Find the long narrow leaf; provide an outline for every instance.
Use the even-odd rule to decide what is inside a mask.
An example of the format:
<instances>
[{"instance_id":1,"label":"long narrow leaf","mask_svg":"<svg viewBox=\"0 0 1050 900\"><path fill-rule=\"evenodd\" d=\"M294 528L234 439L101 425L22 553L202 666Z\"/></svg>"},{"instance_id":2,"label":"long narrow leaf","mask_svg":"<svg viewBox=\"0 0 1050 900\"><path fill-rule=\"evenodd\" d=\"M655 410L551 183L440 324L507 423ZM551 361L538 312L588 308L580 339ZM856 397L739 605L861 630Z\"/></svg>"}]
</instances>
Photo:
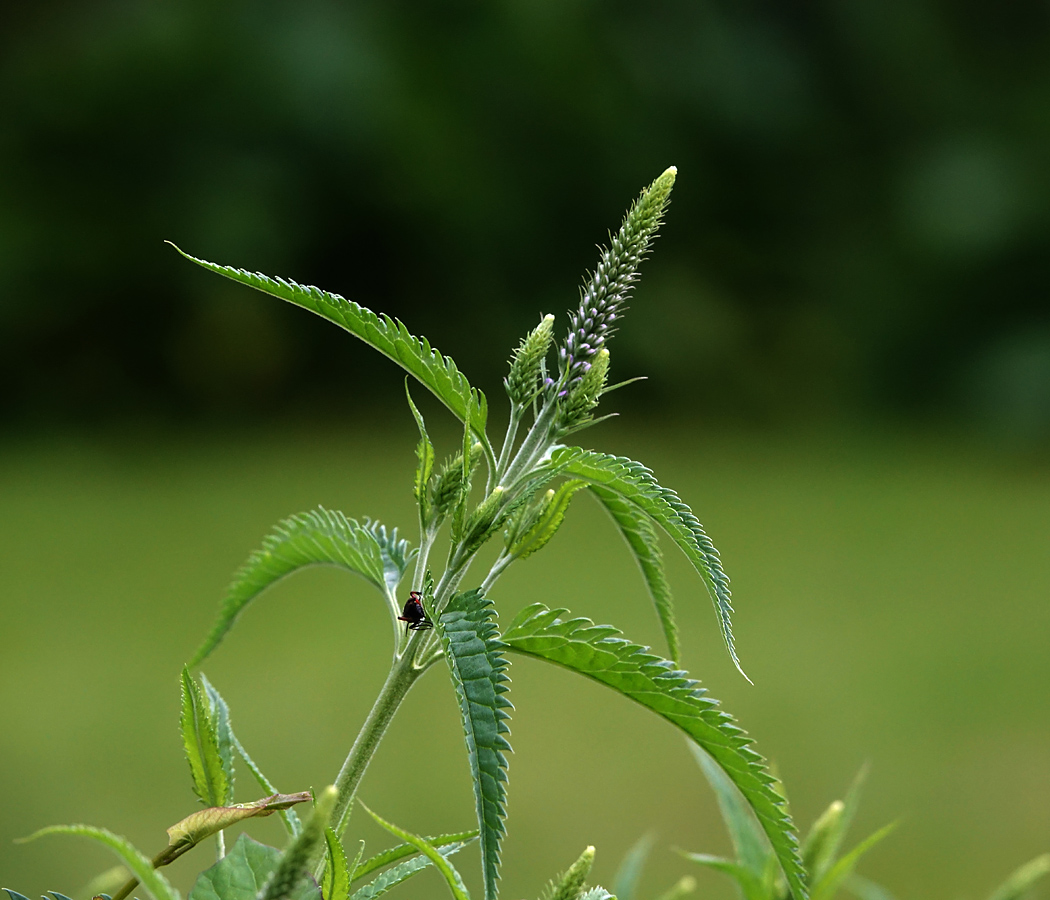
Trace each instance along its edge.
<instances>
[{"instance_id":1,"label":"long narrow leaf","mask_svg":"<svg viewBox=\"0 0 1050 900\"><path fill-rule=\"evenodd\" d=\"M658 524L674 541L704 580L718 615L721 632L728 651L736 667L745 677L736 652L731 622L732 608L729 580L724 571L717 551L693 513L675 492L658 484L651 471L640 463L629 459L585 450L577 447L567 447L554 452L548 467L549 474L567 475L587 481L617 495L634 506Z\"/></svg>"},{"instance_id":2,"label":"long narrow leaf","mask_svg":"<svg viewBox=\"0 0 1050 900\"><path fill-rule=\"evenodd\" d=\"M232 795L232 761L228 769L220 749L218 736L209 705L199 685L191 676L188 669L184 668L181 675L182 701L180 724L184 749L191 773L194 791L206 807L227 807Z\"/></svg>"},{"instance_id":3,"label":"long narrow leaf","mask_svg":"<svg viewBox=\"0 0 1050 900\"><path fill-rule=\"evenodd\" d=\"M638 888L644 868L652 849L656 836L650 833L644 835L636 841L628 851L621 863L613 880L613 892L618 900L636 900Z\"/></svg>"},{"instance_id":4,"label":"long narrow leaf","mask_svg":"<svg viewBox=\"0 0 1050 900\"><path fill-rule=\"evenodd\" d=\"M373 900L418 872L433 864L428 856L419 855L395 865L358 890L351 896L350 900ZM440 844L426 837L426 842L432 844L442 856L447 857L452 855L468 845L473 839ZM420 852L414 845L406 845L411 848L410 852L414 854Z\"/></svg>"},{"instance_id":5,"label":"long narrow leaf","mask_svg":"<svg viewBox=\"0 0 1050 900\"><path fill-rule=\"evenodd\" d=\"M677 626L674 614L672 594L664 572L663 556L659 546L658 538L650 519L631 503L615 492L598 485L591 484L590 489L613 519L633 554L638 564L651 597L667 642L669 658L678 664L680 651Z\"/></svg>"},{"instance_id":6,"label":"long narrow leaf","mask_svg":"<svg viewBox=\"0 0 1050 900\"><path fill-rule=\"evenodd\" d=\"M445 879L447 884L456 900L471 900L458 872L434 846L421 837L408 832L385 820L361 803L366 812L382 827L400 839L414 845L435 866Z\"/></svg>"},{"instance_id":7,"label":"long narrow leaf","mask_svg":"<svg viewBox=\"0 0 1050 900\"><path fill-rule=\"evenodd\" d=\"M246 751L233 730L228 705L216 688L211 684L202 672L200 677L212 709L217 711L217 718L221 724L220 731L225 737L220 738L220 751L224 740L228 740L230 747L238 753L263 790L272 795L279 794L277 790ZM294 809L289 808L278 811L287 830L293 837L301 831L301 823ZM232 786L232 758L229 769Z\"/></svg>"},{"instance_id":8,"label":"long narrow leaf","mask_svg":"<svg viewBox=\"0 0 1050 900\"><path fill-rule=\"evenodd\" d=\"M1018 900L1024 894L1041 878L1045 875L1050 874L1050 854L1043 854L1018 868L992 894L988 900Z\"/></svg>"},{"instance_id":9,"label":"long narrow leaf","mask_svg":"<svg viewBox=\"0 0 1050 900\"><path fill-rule=\"evenodd\" d=\"M413 492L418 506L421 526L425 528L430 516L430 509L429 486L435 462L435 451L426 429L423 418L412 399L406 378L405 388L407 401L420 433L420 439L416 451L418 462L413 488Z\"/></svg>"},{"instance_id":10,"label":"long narrow leaf","mask_svg":"<svg viewBox=\"0 0 1050 900\"><path fill-rule=\"evenodd\" d=\"M41 829L18 842L30 841L46 835L59 834L83 836L101 843L118 855L131 872L152 895L157 900L180 900L180 893L173 888L163 875L154 868L150 860L146 857L124 838L104 829L80 824L51 826Z\"/></svg>"},{"instance_id":11,"label":"long narrow leaf","mask_svg":"<svg viewBox=\"0 0 1050 900\"><path fill-rule=\"evenodd\" d=\"M504 832L507 760L504 754L511 747L503 735L509 733L507 722L510 703L503 695L507 690L506 660L503 656L504 645L498 638L491 601L485 598L479 589L454 596L439 618L438 625L461 711L476 802L486 900L495 900L498 893L500 845Z\"/></svg>"},{"instance_id":12,"label":"long narrow leaf","mask_svg":"<svg viewBox=\"0 0 1050 900\"><path fill-rule=\"evenodd\" d=\"M669 662L620 637L620 631L610 626L596 626L591 620L582 618L563 620L564 609L550 610L542 604L531 604L516 617L502 638L511 651L554 662L609 686L676 725L710 754L741 792L762 825L796 900L806 897L805 878L798 855L798 843L782 797L772 787L775 781L765 768L764 761L751 747L752 741L727 713L721 712L703 688Z\"/></svg>"},{"instance_id":13,"label":"long narrow leaf","mask_svg":"<svg viewBox=\"0 0 1050 900\"><path fill-rule=\"evenodd\" d=\"M771 854L764 833L751 808L733 782L711 756L694 743L689 741L689 747L713 790L721 813L740 864L754 875L756 879L761 879L767 867L768 860Z\"/></svg>"},{"instance_id":14,"label":"long narrow leaf","mask_svg":"<svg viewBox=\"0 0 1050 900\"><path fill-rule=\"evenodd\" d=\"M359 575L372 584L386 596L395 619L400 610L387 588L382 550L372 530L337 511L330 511L320 507L316 510L295 515L279 523L236 574L223 602L218 618L207 638L194 655L189 665L196 666L215 649L247 606L262 592L284 577L304 567L319 565L335 566Z\"/></svg>"},{"instance_id":15,"label":"long narrow leaf","mask_svg":"<svg viewBox=\"0 0 1050 900\"><path fill-rule=\"evenodd\" d=\"M379 869L419 852L415 845L408 843L402 843L381 852L363 862L358 861L353 870L351 880L356 881ZM477 829L468 831L437 836L428 836L423 839L438 848L443 854L446 847L451 847L455 845L463 846L477 838L479 833Z\"/></svg>"},{"instance_id":16,"label":"long narrow leaf","mask_svg":"<svg viewBox=\"0 0 1050 900\"><path fill-rule=\"evenodd\" d=\"M720 857L697 853L682 853L686 859L725 874L737 882L746 900L766 900L761 879L740 863Z\"/></svg>"},{"instance_id":17,"label":"long narrow leaf","mask_svg":"<svg viewBox=\"0 0 1050 900\"><path fill-rule=\"evenodd\" d=\"M831 866L827 873L819 882L812 885L812 900L831 900L841 885L853 872L860 857L883 839L896 827L896 823L891 823L877 831L861 842L840 858Z\"/></svg>"},{"instance_id":18,"label":"long narrow leaf","mask_svg":"<svg viewBox=\"0 0 1050 900\"><path fill-rule=\"evenodd\" d=\"M284 279L273 279L262 274L216 264L191 256L172 244L181 255L208 270L306 309L340 326L398 364L428 389L463 422L469 421L479 440L488 448L485 426L487 415L487 402L483 393L472 387L450 357L444 356L430 345L426 339L413 336L401 322L386 315L379 315L339 295Z\"/></svg>"},{"instance_id":19,"label":"long narrow leaf","mask_svg":"<svg viewBox=\"0 0 1050 900\"><path fill-rule=\"evenodd\" d=\"M350 868L343 845L331 827L325 829L325 839L327 847L326 865L322 882L322 893L325 900L347 900L351 883Z\"/></svg>"}]
</instances>

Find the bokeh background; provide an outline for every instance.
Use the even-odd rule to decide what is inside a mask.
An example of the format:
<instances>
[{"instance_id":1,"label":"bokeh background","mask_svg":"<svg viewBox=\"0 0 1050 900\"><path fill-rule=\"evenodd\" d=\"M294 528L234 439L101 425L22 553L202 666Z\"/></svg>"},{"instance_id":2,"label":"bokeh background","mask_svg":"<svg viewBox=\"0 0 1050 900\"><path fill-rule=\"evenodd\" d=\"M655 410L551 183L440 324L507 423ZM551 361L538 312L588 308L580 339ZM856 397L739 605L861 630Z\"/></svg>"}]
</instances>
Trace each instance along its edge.
<instances>
[{"instance_id":1,"label":"bokeh background","mask_svg":"<svg viewBox=\"0 0 1050 900\"><path fill-rule=\"evenodd\" d=\"M753 688L731 671L698 581L674 561L687 665L739 717L785 778L796 816L806 825L868 761L872 766L855 838L894 818L901 826L861 867L905 898L980 897L1019 863L1050 848L1050 454L1050 177L1050 6L1033 0L1005 5L941 0L558 2L39 2L0 9L0 884L25 892L76 891L110 859L82 841L14 846L10 840L54 821L104 824L154 853L166 827L193 807L176 736L177 671L206 630L229 575L277 518L320 504L409 526L413 436L397 370L322 320L211 276L180 260L163 239L208 259L320 285L402 319L456 359L501 417L500 382L509 348L543 311L563 316L599 243L643 184L674 163L680 174L667 224L612 352L616 375L650 377L609 399L623 419L582 436L584 443L644 460L694 507L722 552L738 598L738 636ZM653 898L690 867L669 848L726 852L728 843L707 789L677 734L598 688L535 665L517 663L505 896L528 897L593 842L598 879L609 883L624 852L646 832L656 840L643 890ZM389 649L383 609L359 582L315 571L281 585L257 605L206 669L230 701L240 736L285 791L330 781L382 678ZM362 796L402 826L429 833L468 826L473 806L451 689L438 671L414 690L368 775ZM619 625L635 640L660 643L638 576L600 512L580 501L550 549L507 575L497 602L505 618L534 598ZM449 452L457 437L434 404L424 408ZM731 897L727 886L699 871L701 896ZM414 896L442 896L441 884L421 875ZM385 839L359 820L351 827L376 850ZM265 821L251 832L278 843L279 828ZM190 861L172 876L186 890Z\"/></svg>"}]
</instances>

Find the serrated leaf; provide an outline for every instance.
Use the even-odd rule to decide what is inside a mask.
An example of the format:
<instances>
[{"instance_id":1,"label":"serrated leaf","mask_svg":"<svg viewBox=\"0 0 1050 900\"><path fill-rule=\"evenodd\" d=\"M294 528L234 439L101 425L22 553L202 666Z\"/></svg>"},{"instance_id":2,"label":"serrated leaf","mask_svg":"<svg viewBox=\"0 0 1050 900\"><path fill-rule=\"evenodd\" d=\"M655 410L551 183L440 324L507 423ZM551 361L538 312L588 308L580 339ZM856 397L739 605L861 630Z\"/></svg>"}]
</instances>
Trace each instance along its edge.
<instances>
[{"instance_id":1,"label":"serrated leaf","mask_svg":"<svg viewBox=\"0 0 1050 900\"><path fill-rule=\"evenodd\" d=\"M156 900L181 900L179 892L175 890L161 873L154 869L151 861L124 838L105 829L79 824L50 826L39 830L26 838L19 839L19 843L31 841L46 835L65 834L86 837L103 844L113 851Z\"/></svg>"},{"instance_id":2,"label":"serrated leaf","mask_svg":"<svg viewBox=\"0 0 1050 900\"><path fill-rule=\"evenodd\" d=\"M248 768L262 788L270 797L280 794L243 747L233 731L228 705L221 695L201 672L201 680L208 698L211 709L217 712L217 721L221 723L218 732L220 752L223 752L223 742L228 740L231 753L234 749L241 756ZM294 809L277 806L278 812L290 834L297 835L301 830L301 824ZM230 768L232 785L232 757L231 755Z\"/></svg>"},{"instance_id":3,"label":"serrated leaf","mask_svg":"<svg viewBox=\"0 0 1050 900\"><path fill-rule=\"evenodd\" d=\"M585 486L585 482L578 480L569 480L560 485L543 505L536 520L528 530L515 541L509 549L510 553L517 558L524 559L543 548L559 529L564 519L572 499L576 492Z\"/></svg>"},{"instance_id":4,"label":"serrated leaf","mask_svg":"<svg viewBox=\"0 0 1050 900\"><path fill-rule=\"evenodd\" d=\"M618 900L634 900L644 867L652 848L655 839L652 834L645 834L628 850L621 862L613 881L613 892Z\"/></svg>"},{"instance_id":5,"label":"serrated leaf","mask_svg":"<svg viewBox=\"0 0 1050 900\"><path fill-rule=\"evenodd\" d=\"M379 853L365 861L355 864L351 880L356 881L379 869L419 852L415 845L408 843L402 843ZM478 837L479 831L475 829L470 831L434 836L428 836L423 839L443 852L445 847L451 847L455 845L464 846Z\"/></svg>"},{"instance_id":6,"label":"serrated leaf","mask_svg":"<svg viewBox=\"0 0 1050 900\"><path fill-rule=\"evenodd\" d=\"M831 900L841 885L853 872L860 857L883 839L896 827L896 823L891 823L877 831L861 842L834 863L822 879L811 886L811 900Z\"/></svg>"},{"instance_id":7,"label":"serrated leaf","mask_svg":"<svg viewBox=\"0 0 1050 900\"><path fill-rule=\"evenodd\" d=\"M444 878L456 900L470 900L469 895L458 872L435 847L423 838L406 831L380 817L359 800L360 804L366 811L378 824L389 832L402 840L412 844L435 866Z\"/></svg>"},{"instance_id":8,"label":"serrated leaf","mask_svg":"<svg viewBox=\"0 0 1050 900\"><path fill-rule=\"evenodd\" d=\"M479 827L485 900L495 900L498 893L500 845L504 832L507 760L504 754L511 747L503 735L509 733L507 709L512 705L504 696L508 688L507 663L503 655L504 644L499 640L491 601L478 589L454 595L438 619L438 625L461 712L474 789Z\"/></svg>"},{"instance_id":9,"label":"serrated leaf","mask_svg":"<svg viewBox=\"0 0 1050 900\"><path fill-rule=\"evenodd\" d=\"M209 715L214 727L218 750L222 763L223 770L229 786L226 803L232 803L234 796L234 766L233 762L234 748L234 740L231 726L228 706L220 694L210 683L202 672L200 678L209 707Z\"/></svg>"},{"instance_id":10,"label":"serrated leaf","mask_svg":"<svg viewBox=\"0 0 1050 900\"><path fill-rule=\"evenodd\" d=\"M435 462L435 454L433 445L429 438L423 418L413 401L406 381L406 397L420 434L420 440L417 446L416 452L418 463L413 487L413 491L419 509L420 521L425 525L430 518L429 485Z\"/></svg>"},{"instance_id":11,"label":"serrated leaf","mask_svg":"<svg viewBox=\"0 0 1050 900\"><path fill-rule=\"evenodd\" d=\"M990 896L989 900L1018 900L1024 894L1041 878L1045 875L1050 874L1050 854L1043 854L1025 864L1012 873L1003 884L998 887Z\"/></svg>"},{"instance_id":12,"label":"serrated leaf","mask_svg":"<svg viewBox=\"0 0 1050 900\"><path fill-rule=\"evenodd\" d=\"M798 855L798 843L783 799L772 787L774 780L765 767L764 760L751 747L751 740L729 715L717 709L718 705L696 681L667 661L620 637L620 632L612 626L596 626L591 620L582 618L563 620L564 609L552 610L537 602L522 610L501 638L510 650L561 665L609 686L677 726L709 753L734 783L754 811L775 852L796 900L806 897L805 878Z\"/></svg>"},{"instance_id":13,"label":"serrated leaf","mask_svg":"<svg viewBox=\"0 0 1050 900\"><path fill-rule=\"evenodd\" d=\"M389 530L377 521L365 518L365 526L379 545L383 567L384 579L389 597L394 598L395 607L398 587L410 562L415 558L419 548L410 548L408 540L400 538L397 527Z\"/></svg>"},{"instance_id":14,"label":"serrated leaf","mask_svg":"<svg viewBox=\"0 0 1050 900\"><path fill-rule=\"evenodd\" d=\"M396 601L388 591L382 550L372 529L346 517L342 512L319 509L295 515L280 522L264 540L261 548L252 553L237 573L228 589L217 620L210 633L189 664L192 668L203 661L218 645L243 611L259 594L286 576L302 568L318 565L335 566L361 576L383 593L394 610L394 618L399 612Z\"/></svg>"},{"instance_id":15,"label":"serrated leaf","mask_svg":"<svg viewBox=\"0 0 1050 900\"><path fill-rule=\"evenodd\" d=\"M680 651L677 626L674 614L672 594L664 572L663 558L657 535L650 519L635 506L618 494L599 485L591 484L590 489L615 522L638 564L658 616L667 643L669 659L678 663Z\"/></svg>"},{"instance_id":16,"label":"serrated leaf","mask_svg":"<svg viewBox=\"0 0 1050 900\"><path fill-rule=\"evenodd\" d=\"M745 677L736 652L731 620L733 610L728 578L725 574L717 551L694 514L675 492L658 484L650 470L641 464L628 458L593 452L571 446L554 451L546 469L548 476L570 475L606 489L633 505L661 527L682 551L703 579L716 609L724 642L735 666Z\"/></svg>"},{"instance_id":17,"label":"serrated leaf","mask_svg":"<svg viewBox=\"0 0 1050 900\"><path fill-rule=\"evenodd\" d=\"M485 426L487 415L487 402L484 394L471 386L450 357L444 356L432 347L426 339L413 336L401 322L384 314L379 315L339 295L284 279L273 279L262 274L220 265L194 257L175 247L181 255L208 270L306 309L340 326L398 364L427 388L462 422L468 421L484 447L488 448Z\"/></svg>"},{"instance_id":18,"label":"serrated leaf","mask_svg":"<svg viewBox=\"0 0 1050 900\"><path fill-rule=\"evenodd\" d=\"M327 854L324 875L322 882L322 893L325 900L348 900L351 882L349 865L344 848L339 838L330 827L325 829L325 839L327 847Z\"/></svg>"},{"instance_id":19,"label":"serrated leaf","mask_svg":"<svg viewBox=\"0 0 1050 900\"><path fill-rule=\"evenodd\" d=\"M191 773L194 791L206 807L225 807L232 793L232 786L220 751L216 725L212 717L209 705L199 685L191 676L188 669L184 667L181 677L182 699L180 722L183 745Z\"/></svg>"},{"instance_id":20,"label":"serrated leaf","mask_svg":"<svg viewBox=\"0 0 1050 900\"><path fill-rule=\"evenodd\" d=\"M689 748L713 790L724 822L726 826L739 863L758 879L762 878L771 855L766 837L751 808L734 783L712 757L693 742L689 742Z\"/></svg>"},{"instance_id":21,"label":"serrated leaf","mask_svg":"<svg viewBox=\"0 0 1050 900\"><path fill-rule=\"evenodd\" d=\"M387 870L368 884L359 889L351 896L351 900L373 900L389 890L432 864L431 860L425 856L414 856L413 858L400 863ZM423 839L435 846L440 854L445 857L451 856L473 841L473 837L468 840L441 844L430 838ZM415 854L420 851L409 843L410 853Z\"/></svg>"},{"instance_id":22,"label":"serrated leaf","mask_svg":"<svg viewBox=\"0 0 1050 900\"><path fill-rule=\"evenodd\" d=\"M241 834L234 846L223 859L199 875L189 895L188 900L256 900L276 869L281 859L281 851L253 840L246 834ZM321 893L313 879L305 879L291 896L295 900L321 900Z\"/></svg>"}]
</instances>

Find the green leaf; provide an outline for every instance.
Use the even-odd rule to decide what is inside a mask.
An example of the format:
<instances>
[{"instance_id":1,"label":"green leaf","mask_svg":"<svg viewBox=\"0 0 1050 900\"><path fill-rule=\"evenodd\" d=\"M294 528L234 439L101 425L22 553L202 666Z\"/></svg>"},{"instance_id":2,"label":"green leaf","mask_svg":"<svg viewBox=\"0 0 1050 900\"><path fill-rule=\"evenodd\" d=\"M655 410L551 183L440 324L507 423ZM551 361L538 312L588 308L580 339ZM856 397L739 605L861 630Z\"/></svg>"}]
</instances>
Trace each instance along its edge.
<instances>
[{"instance_id":1,"label":"green leaf","mask_svg":"<svg viewBox=\"0 0 1050 900\"><path fill-rule=\"evenodd\" d=\"M737 882L746 900L767 900L767 896L761 879L744 866L731 860L706 854L694 853L681 853L685 858L711 869L722 872Z\"/></svg>"},{"instance_id":2,"label":"green leaf","mask_svg":"<svg viewBox=\"0 0 1050 900\"><path fill-rule=\"evenodd\" d=\"M570 475L603 488L631 504L663 528L689 560L705 582L717 612L724 641L735 666L746 678L736 653L731 624L732 607L729 581L722 568L718 553L693 513L674 491L659 485L648 468L630 459L569 447L555 450L547 467L547 476Z\"/></svg>"},{"instance_id":3,"label":"green leaf","mask_svg":"<svg viewBox=\"0 0 1050 900\"><path fill-rule=\"evenodd\" d=\"M894 895L881 885L860 876L855 873L845 880L845 888L861 900L895 900Z\"/></svg>"},{"instance_id":4,"label":"green leaf","mask_svg":"<svg viewBox=\"0 0 1050 900\"><path fill-rule=\"evenodd\" d=\"M989 900L1018 900L1024 894L1041 878L1050 872L1050 854L1044 854L1026 863L1011 874L1004 883L997 888L990 896Z\"/></svg>"},{"instance_id":5,"label":"green leaf","mask_svg":"<svg viewBox=\"0 0 1050 900\"><path fill-rule=\"evenodd\" d=\"M435 462L435 454L433 445L429 438L423 418L412 400L406 379L405 387L407 400L420 433L420 439L416 451L418 462L413 489L419 510L420 520L424 527L430 518L430 509L429 486Z\"/></svg>"},{"instance_id":6,"label":"green leaf","mask_svg":"<svg viewBox=\"0 0 1050 900\"><path fill-rule=\"evenodd\" d=\"M618 900L601 886L596 886L591 888L581 895L580 900Z\"/></svg>"},{"instance_id":7,"label":"green leaf","mask_svg":"<svg viewBox=\"0 0 1050 900\"><path fill-rule=\"evenodd\" d=\"M550 610L542 604L533 604L522 610L502 637L509 650L553 662L603 683L651 710L679 728L706 750L735 784L758 817L797 900L806 897L805 878L798 855L798 843L783 799L772 787L775 780L766 770L762 757L751 748L752 741L727 713L721 712L703 688L669 662L620 637L620 631L610 626L596 626L590 619L579 618L562 621L563 609Z\"/></svg>"},{"instance_id":8,"label":"green leaf","mask_svg":"<svg viewBox=\"0 0 1050 900\"><path fill-rule=\"evenodd\" d=\"M255 900L271 878L281 859L281 852L277 849L260 843L242 833L231 850L223 859L199 875L189 895L188 900ZM313 879L304 879L290 896L295 900L321 900L321 893Z\"/></svg>"},{"instance_id":9,"label":"green leaf","mask_svg":"<svg viewBox=\"0 0 1050 900\"><path fill-rule=\"evenodd\" d=\"M821 880L829 869L838 853L858 807L862 787L867 775L867 766L863 766L855 777L846 795L845 802L834 801L813 825L803 841L801 851L804 865L810 877L810 883L815 884Z\"/></svg>"},{"instance_id":10,"label":"green leaf","mask_svg":"<svg viewBox=\"0 0 1050 900\"><path fill-rule=\"evenodd\" d=\"M693 742L689 742L689 747L715 794L720 811L727 828L739 863L758 879L762 878L771 855L765 835L752 810L736 786L719 765L709 755Z\"/></svg>"},{"instance_id":11,"label":"green leaf","mask_svg":"<svg viewBox=\"0 0 1050 900\"><path fill-rule=\"evenodd\" d=\"M311 818L305 823L302 831L285 850L265 887L258 895L258 900L284 900L297 897L303 883L315 884L309 871L313 859L321 857L314 855L318 845L323 844L338 794L337 790L332 784L318 793Z\"/></svg>"},{"instance_id":12,"label":"green leaf","mask_svg":"<svg viewBox=\"0 0 1050 900\"><path fill-rule=\"evenodd\" d=\"M479 589L455 595L440 616L438 625L461 712L476 802L486 900L494 900L498 892L500 845L504 832L507 760L504 754L511 747L503 735L509 733L507 722L510 702L503 696L507 689L506 661L503 656L504 645L498 638L491 601L485 598Z\"/></svg>"},{"instance_id":13,"label":"green leaf","mask_svg":"<svg viewBox=\"0 0 1050 900\"><path fill-rule=\"evenodd\" d=\"M234 799L234 739L230 719L228 706L216 689L211 684L202 672L200 678L208 703L209 717L214 726L218 752L222 763L222 768L229 786L226 803L231 804Z\"/></svg>"},{"instance_id":14,"label":"green leaf","mask_svg":"<svg viewBox=\"0 0 1050 900\"><path fill-rule=\"evenodd\" d=\"M613 519L631 550L640 569L653 602L667 642L669 658L678 663L680 651L677 626L674 615L672 594L664 572L663 558L657 535L650 519L633 504L615 492L593 484L589 488Z\"/></svg>"},{"instance_id":15,"label":"green leaf","mask_svg":"<svg viewBox=\"0 0 1050 900\"><path fill-rule=\"evenodd\" d=\"M415 845L408 843L402 843L386 850L355 866L351 880L356 881L372 872L419 852ZM478 837L478 829L468 831L437 836L428 836L423 839L439 848L439 852L445 852L444 848L458 845L456 851Z\"/></svg>"},{"instance_id":16,"label":"green leaf","mask_svg":"<svg viewBox=\"0 0 1050 900\"><path fill-rule=\"evenodd\" d=\"M251 554L246 562L236 574L223 602L217 622L203 644L194 655L189 665L196 666L215 649L250 602L267 588L291 573L308 566L321 565L336 566L361 576L385 594L396 616L400 611L388 588L382 549L373 530L376 526L363 526L341 513L320 507L315 511L298 514L280 522L264 540L261 548Z\"/></svg>"},{"instance_id":17,"label":"green leaf","mask_svg":"<svg viewBox=\"0 0 1050 900\"><path fill-rule=\"evenodd\" d=\"M403 881L432 864L430 858L423 856L416 856L395 866L394 866L354 893L350 900L373 900ZM426 838L426 842L434 845L442 856L447 857L457 852L471 842L473 837L468 840L442 844L435 840ZM408 844L409 852L413 854L420 852L415 846Z\"/></svg>"},{"instance_id":18,"label":"green leaf","mask_svg":"<svg viewBox=\"0 0 1050 900\"><path fill-rule=\"evenodd\" d=\"M824 877L811 885L811 900L831 900L843 883L853 872L860 857L883 839L896 827L896 823L891 823L874 833L857 845L832 865Z\"/></svg>"},{"instance_id":19,"label":"green leaf","mask_svg":"<svg viewBox=\"0 0 1050 900\"><path fill-rule=\"evenodd\" d=\"M490 457L491 453L485 433L487 402L484 394L471 386L450 357L444 356L432 347L426 339L413 336L401 322L386 315L379 315L339 295L283 279L273 279L261 274L219 265L191 256L172 244L181 255L208 270L306 309L340 326L398 364L427 388L462 422L468 421Z\"/></svg>"},{"instance_id":20,"label":"green leaf","mask_svg":"<svg viewBox=\"0 0 1050 900\"><path fill-rule=\"evenodd\" d=\"M213 713L217 711L217 721L222 723L219 732L220 753L224 740L228 739L230 747L240 755L262 789L272 796L279 795L277 790L246 751L233 730L228 705L216 689L201 672L201 679ZM278 812L288 832L294 836L301 832L301 823L294 809L279 808ZM232 774L232 758L229 768Z\"/></svg>"},{"instance_id":21,"label":"green leaf","mask_svg":"<svg viewBox=\"0 0 1050 900\"><path fill-rule=\"evenodd\" d=\"M180 722L184 749L191 772L194 791L206 807L226 807L232 795L232 783L221 752L216 727L207 701L196 681L191 676L188 669L184 667L181 678L182 690L182 704Z\"/></svg>"},{"instance_id":22,"label":"green leaf","mask_svg":"<svg viewBox=\"0 0 1050 900\"><path fill-rule=\"evenodd\" d=\"M399 537L398 529L394 527L388 532L385 526L366 517L365 526L379 545L383 566L384 580L389 597L393 598L396 607L397 590L407 568L418 552L418 548L410 548L408 541Z\"/></svg>"},{"instance_id":23,"label":"green leaf","mask_svg":"<svg viewBox=\"0 0 1050 900\"><path fill-rule=\"evenodd\" d=\"M434 846L421 837L408 832L385 820L372 811L362 802L358 800L361 805L378 824L389 832L402 840L412 844L429 859L442 875L456 900L470 900L469 895L458 872Z\"/></svg>"},{"instance_id":24,"label":"green leaf","mask_svg":"<svg viewBox=\"0 0 1050 900\"><path fill-rule=\"evenodd\" d=\"M325 900L348 900L351 880L349 865L344 848L339 838L330 827L325 829L325 837L327 848L327 855L324 876L322 882L322 892Z\"/></svg>"},{"instance_id":25,"label":"green leaf","mask_svg":"<svg viewBox=\"0 0 1050 900\"><path fill-rule=\"evenodd\" d=\"M652 849L655 839L652 834L645 834L630 848L622 861L613 881L613 892L618 900L635 900L637 890L645 864Z\"/></svg>"},{"instance_id":26,"label":"green leaf","mask_svg":"<svg viewBox=\"0 0 1050 900\"><path fill-rule=\"evenodd\" d=\"M29 898L22 894L16 891L6 888L2 888L9 896L11 900L29 900Z\"/></svg>"},{"instance_id":27,"label":"green leaf","mask_svg":"<svg viewBox=\"0 0 1050 900\"><path fill-rule=\"evenodd\" d=\"M19 843L31 841L45 835L64 834L86 837L103 844L113 851L156 900L180 900L180 893L173 888L163 875L153 868L152 862L123 837L114 834L105 829L79 824L72 825L57 825L44 828L25 838L19 839Z\"/></svg>"}]
</instances>

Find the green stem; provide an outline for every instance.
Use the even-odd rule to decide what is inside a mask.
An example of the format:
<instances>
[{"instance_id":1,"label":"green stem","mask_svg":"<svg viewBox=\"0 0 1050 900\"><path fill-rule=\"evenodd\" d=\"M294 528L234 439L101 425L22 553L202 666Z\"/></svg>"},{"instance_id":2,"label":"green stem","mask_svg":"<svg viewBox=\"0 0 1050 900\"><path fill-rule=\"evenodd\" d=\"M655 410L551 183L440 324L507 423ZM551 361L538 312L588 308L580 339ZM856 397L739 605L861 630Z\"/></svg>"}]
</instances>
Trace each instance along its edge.
<instances>
[{"instance_id":1,"label":"green stem","mask_svg":"<svg viewBox=\"0 0 1050 900\"><path fill-rule=\"evenodd\" d=\"M332 816L333 829L337 835L341 835L349 820L351 806L364 773L396 711L412 686L424 670L414 665L415 645L422 639L423 631L417 631L412 634L405 652L395 662L334 783L338 793Z\"/></svg>"}]
</instances>

